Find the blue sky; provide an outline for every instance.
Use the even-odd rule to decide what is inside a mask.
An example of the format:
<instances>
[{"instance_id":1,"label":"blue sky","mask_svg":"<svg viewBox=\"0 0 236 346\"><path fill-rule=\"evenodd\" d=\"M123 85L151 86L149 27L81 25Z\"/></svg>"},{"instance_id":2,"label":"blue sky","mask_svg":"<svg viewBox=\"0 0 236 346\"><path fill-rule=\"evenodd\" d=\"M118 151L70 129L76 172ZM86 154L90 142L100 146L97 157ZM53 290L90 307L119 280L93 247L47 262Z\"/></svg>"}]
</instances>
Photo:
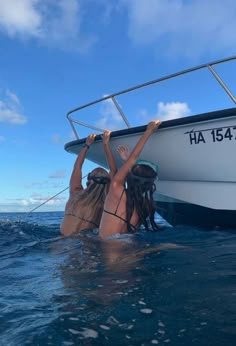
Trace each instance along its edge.
<instances>
[{"instance_id":1,"label":"blue sky","mask_svg":"<svg viewBox=\"0 0 236 346\"><path fill-rule=\"evenodd\" d=\"M98 98L156 78L201 64L235 55L236 39L236 2L231 0L23 0L0 0L0 149L1 161L0 200L0 212L27 212L67 187L69 182L71 171L76 157L64 151L64 144L74 139L66 114L69 110ZM118 100L132 125L143 125L155 117L164 120L213 110L234 107L233 103L223 92L209 73L200 71L190 76L181 77L178 81L167 82L146 92L137 92L129 100L126 96ZM114 128L125 127L119 122L112 106L108 103L81 115L81 120L89 118L90 122L103 128ZM236 61L216 68L235 95L236 69ZM68 196L67 190L39 209L37 211L63 210ZM86 136L90 131L86 129L78 129L80 137ZM84 173L94 166L86 161Z\"/></svg>"}]
</instances>

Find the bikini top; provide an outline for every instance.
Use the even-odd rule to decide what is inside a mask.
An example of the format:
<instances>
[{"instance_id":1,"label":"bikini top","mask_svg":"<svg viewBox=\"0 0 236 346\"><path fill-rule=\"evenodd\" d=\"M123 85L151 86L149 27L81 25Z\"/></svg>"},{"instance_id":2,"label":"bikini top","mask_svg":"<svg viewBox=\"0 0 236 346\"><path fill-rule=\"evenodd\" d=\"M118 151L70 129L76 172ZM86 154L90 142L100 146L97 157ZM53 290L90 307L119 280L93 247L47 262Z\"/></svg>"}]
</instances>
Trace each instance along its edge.
<instances>
[{"instance_id":1,"label":"bikini top","mask_svg":"<svg viewBox=\"0 0 236 346\"><path fill-rule=\"evenodd\" d=\"M108 214L114 216L118 218L127 224L128 224L128 221L120 216L118 215L117 214L118 209L123 195L125 191L125 190L124 188L122 192L116 208L114 213L111 212L104 209L103 211ZM134 225L130 224L130 225L132 229L132 231L136 232L137 229L136 228Z\"/></svg>"}]
</instances>

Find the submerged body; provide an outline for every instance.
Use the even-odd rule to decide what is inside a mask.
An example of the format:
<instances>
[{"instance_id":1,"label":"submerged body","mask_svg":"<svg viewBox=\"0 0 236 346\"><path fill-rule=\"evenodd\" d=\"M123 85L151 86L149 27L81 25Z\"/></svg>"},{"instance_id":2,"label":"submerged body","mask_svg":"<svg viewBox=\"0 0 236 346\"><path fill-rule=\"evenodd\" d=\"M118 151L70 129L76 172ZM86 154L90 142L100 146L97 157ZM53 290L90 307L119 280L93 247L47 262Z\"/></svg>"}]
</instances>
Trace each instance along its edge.
<instances>
[{"instance_id":1,"label":"submerged body","mask_svg":"<svg viewBox=\"0 0 236 346\"><path fill-rule=\"evenodd\" d=\"M21 224L22 213L11 213L1 214L0 235L1 265L1 320L0 345L7 345L99 345L109 346L128 345L173 345L230 346L234 345L236 336L235 323L236 302L234 276L236 259L236 232L210 230L194 227L180 227L157 233L144 231L141 236L122 235L127 245L120 255L115 242L100 240L91 244L91 237L96 239L96 235L86 236L86 232L75 238L61 237L59 231L60 222L63 216L63 212L40 212L29 214ZM192 247L192 251L188 249L163 249L139 258L142 251L169 242L176 242ZM113 262L107 250L116 255Z\"/></svg>"}]
</instances>

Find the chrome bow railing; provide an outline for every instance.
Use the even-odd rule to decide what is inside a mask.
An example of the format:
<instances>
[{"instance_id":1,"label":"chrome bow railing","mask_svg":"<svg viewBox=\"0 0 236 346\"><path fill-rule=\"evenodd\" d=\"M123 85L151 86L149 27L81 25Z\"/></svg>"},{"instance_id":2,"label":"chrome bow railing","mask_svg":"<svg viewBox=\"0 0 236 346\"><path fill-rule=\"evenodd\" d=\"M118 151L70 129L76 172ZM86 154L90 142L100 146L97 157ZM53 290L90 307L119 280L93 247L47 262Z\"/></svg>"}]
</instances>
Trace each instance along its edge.
<instances>
[{"instance_id":1,"label":"chrome bow railing","mask_svg":"<svg viewBox=\"0 0 236 346\"><path fill-rule=\"evenodd\" d=\"M170 79L196 71L205 68L209 70L224 90L233 102L236 104L236 98L229 89L220 77L213 67L213 66L234 60L236 59L236 56L230 57L215 61L210 63L199 65L195 67L188 69L183 70L179 72L162 77L145 83L141 84L135 86L113 94L107 96L85 104L79 107L73 109L69 111L66 115L72 128L74 134L76 139L79 139L79 137L74 124L77 124L81 126L89 128L96 131L103 132L106 130L83 122L76 119L72 118L71 114L80 111L83 109L102 102L107 100L111 100L128 128L132 127L131 126L128 120L116 99L116 97L121 95L126 94L145 87Z\"/></svg>"}]
</instances>

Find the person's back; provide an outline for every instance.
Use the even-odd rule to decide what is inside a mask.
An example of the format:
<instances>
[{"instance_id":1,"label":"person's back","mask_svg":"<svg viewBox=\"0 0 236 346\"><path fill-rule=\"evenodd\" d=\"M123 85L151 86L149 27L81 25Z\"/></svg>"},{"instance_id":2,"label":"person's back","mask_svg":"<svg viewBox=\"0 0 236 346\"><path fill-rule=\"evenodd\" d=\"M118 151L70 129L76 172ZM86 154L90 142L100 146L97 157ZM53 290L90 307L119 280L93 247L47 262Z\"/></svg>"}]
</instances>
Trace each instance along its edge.
<instances>
[{"instance_id":1,"label":"person's back","mask_svg":"<svg viewBox=\"0 0 236 346\"><path fill-rule=\"evenodd\" d=\"M81 151L76 160L70 181L70 192L69 199L66 205L64 217L61 226L61 233L66 236L68 236L89 228L98 228L102 213L104 201L109 187L110 180L116 172L116 164L109 146L110 131L105 131L103 137L103 144L110 171L109 173L104 169L100 167L95 169L90 173L88 174L87 181L87 187L84 189L82 185L82 167L86 154L86 153L90 146L94 141L96 136L95 134L89 135Z\"/></svg>"},{"instance_id":2,"label":"person's back","mask_svg":"<svg viewBox=\"0 0 236 346\"><path fill-rule=\"evenodd\" d=\"M111 182L109 192L105 201L104 208L99 228L100 230L100 235L108 236L112 234L123 233L127 232L127 212L126 208L127 198L127 193L124 186L116 184L115 180ZM135 208L130 219L130 224L134 232L139 226L139 217Z\"/></svg>"},{"instance_id":3,"label":"person's back","mask_svg":"<svg viewBox=\"0 0 236 346\"><path fill-rule=\"evenodd\" d=\"M74 200L77 200L77 198L80 198L80 193L78 193L78 196L71 196L66 205L64 218L63 219L61 226L61 233L66 236L77 233L82 230L86 230L85 229L97 227L97 224L94 223L94 221L89 221L89 215L86 215L87 209L88 211L88 206L83 204L79 201L77 201L76 206L76 208L72 207L74 206ZM83 219L78 215L84 215ZM70 211L73 210L73 213Z\"/></svg>"},{"instance_id":4,"label":"person's back","mask_svg":"<svg viewBox=\"0 0 236 346\"><path fill-rule=\"evenodd\" d=\"M63 220L61 226L61 231L63 235L68 236L72 234L77 233L82 230L94 228L98 228L100 221L103 209L105 199L107 192L108 185L110 181L108 173L105 169L99 167L95 169L90 173L87 181L87 185L86 189L81 188L77 190L70 192L70 196L65 208L65 212Z\"/></svg>"},{"instance_id":5,"label":"person's back","mask_svg":"<svg viewBox=\"0 0 236 346\"><path fill-rule=\"evenodd\" d=\"M104 208L99 228L99 235L104 238L117 233L123 233L129 231L135 231L142 222L146 227L146 216L147 214L151 215L152 226L155 227L154 216L154 209L152 204L150 204L147 198L143 198L146 192L142 189L149 180L150 187L148 191L149 195L154 192L152 188L156 175L150 176L149 172L146 177L147 179L145 183L145 176L141 177L143 181L143 186L140 179L134 183L133 189L128 185L127 192L125 189L125 183L132 167L135 166L137 160L146 142L153 132L160 126L161 122L157 120L149 123L146 130L138 142L127 160L115 175L111 182L108 194L105 201ZM146 199L147 203L144 203Z\"/></svg>"}]
</instances>

